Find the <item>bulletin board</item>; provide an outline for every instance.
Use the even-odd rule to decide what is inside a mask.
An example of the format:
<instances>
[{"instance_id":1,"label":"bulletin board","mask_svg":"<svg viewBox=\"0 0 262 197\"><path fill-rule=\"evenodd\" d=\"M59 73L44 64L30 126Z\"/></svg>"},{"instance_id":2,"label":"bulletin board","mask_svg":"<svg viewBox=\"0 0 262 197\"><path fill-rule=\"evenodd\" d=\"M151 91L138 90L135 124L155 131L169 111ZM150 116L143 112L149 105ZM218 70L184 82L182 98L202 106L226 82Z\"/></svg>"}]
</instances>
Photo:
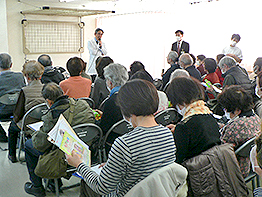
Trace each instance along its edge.
<instances>
[{"instance_id":1,"label":"bulletin board","mask_svg":"<svg viewBox=\"0 0 262 197\"><path fill-rule=\"evenodd\" d=\"M23 31L23 50L24 54L30 54L53 53L80 53L84 51L83 42L83 33L84 23L55 21L35 21L33 20L29 21L25 19L22 21Z\"/></svg>"}]
</instances>

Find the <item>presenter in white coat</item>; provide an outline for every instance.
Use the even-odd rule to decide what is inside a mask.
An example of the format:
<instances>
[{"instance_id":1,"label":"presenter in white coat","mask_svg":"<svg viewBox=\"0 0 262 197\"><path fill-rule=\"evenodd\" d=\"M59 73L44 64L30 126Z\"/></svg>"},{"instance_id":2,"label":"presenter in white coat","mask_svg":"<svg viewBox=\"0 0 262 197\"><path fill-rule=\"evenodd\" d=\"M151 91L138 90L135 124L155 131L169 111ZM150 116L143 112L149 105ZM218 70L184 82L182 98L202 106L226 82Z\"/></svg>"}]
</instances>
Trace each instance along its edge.
<instances>
[{"instance_id":1,"label":"presenter in white coat","mask_svg":"<svg viewBox=\"0 0 262 197\"><path fill-rule=\"evenodd\" d=\"M95 65L96 60L99 56L103 56L107 54L107 50L105 46L105 43L101 41L102 36L104 32L102 29L98 28L97 28L94 33L95 37L92 39L88 41L88 48L90 56L89 61L89 65L87 71L88 74L91 75L93 83L97 74L96 69L96 63Z\"/></svg>"}]
</instances>

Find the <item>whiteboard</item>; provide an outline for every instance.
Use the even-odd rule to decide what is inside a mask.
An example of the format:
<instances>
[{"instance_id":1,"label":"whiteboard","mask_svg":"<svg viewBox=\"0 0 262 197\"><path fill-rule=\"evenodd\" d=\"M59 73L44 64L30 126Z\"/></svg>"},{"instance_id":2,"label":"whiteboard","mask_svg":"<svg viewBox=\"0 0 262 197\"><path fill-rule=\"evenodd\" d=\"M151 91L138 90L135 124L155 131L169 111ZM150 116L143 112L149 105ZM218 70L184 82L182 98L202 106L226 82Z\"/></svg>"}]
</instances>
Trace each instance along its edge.
<instances>
[{"instance_id":1,"label":"whiteboard","mask_svg":"<svg viewBox=\"0 0 262 197\"><path fill-rule=\"evenodd\" d=\"M29 54L52 53L76 53L83 52L83 45L82 41L83 35L83 27L84 27L83 23L64 22L58 21L32 21L22 20L23 28L23 50L25 54Z\"/></svg>"}]
</instances>

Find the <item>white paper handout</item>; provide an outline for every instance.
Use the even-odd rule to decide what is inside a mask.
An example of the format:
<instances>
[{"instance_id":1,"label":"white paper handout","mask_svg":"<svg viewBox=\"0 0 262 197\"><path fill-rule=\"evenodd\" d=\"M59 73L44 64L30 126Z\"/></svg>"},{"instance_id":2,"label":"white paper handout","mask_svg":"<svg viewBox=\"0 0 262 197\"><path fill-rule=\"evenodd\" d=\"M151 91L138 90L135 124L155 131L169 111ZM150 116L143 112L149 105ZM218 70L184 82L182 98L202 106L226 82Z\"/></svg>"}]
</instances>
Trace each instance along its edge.
<instances>
[{"instance_id":1,"label":"white paper handout","mask_svg":"<svg viewBox=\"0 0 262 197\"><path fill-rule=\"evenodd\" d=\"M86 144L80 139L78 137L62 114L61 114L56 124L53 128L48 134L49 137L47 139L51 142L57 146L64 152L70 156L73 150L79 155L83 162L89 166L91 165L91 153L87 144Z\"/></svg>"}]
</instances>

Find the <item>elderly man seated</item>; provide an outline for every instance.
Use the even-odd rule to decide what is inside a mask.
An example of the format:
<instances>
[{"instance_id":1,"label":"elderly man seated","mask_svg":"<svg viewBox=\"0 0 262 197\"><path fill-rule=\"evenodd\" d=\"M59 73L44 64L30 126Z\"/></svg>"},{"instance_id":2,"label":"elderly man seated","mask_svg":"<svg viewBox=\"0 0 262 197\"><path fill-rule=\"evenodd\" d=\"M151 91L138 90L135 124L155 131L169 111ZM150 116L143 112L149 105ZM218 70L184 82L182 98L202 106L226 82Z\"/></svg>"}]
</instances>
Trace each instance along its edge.
<instances>
[{"instance_id":1,"label":"elderly man seated","mask_svg":"<svg viewBox=\"0 0 262 197\"><path fill-rule=\"evenodd\" d=\"M14 113L14 117L9 127L8 132L8 146L9 152L8 156L9 160L11 160L12 163L17 162L16 155L16 150L18 135L21 129L20 130L22 123L22 119L24 115L28 110L37 105L45 102L44 98L42 97L41 92L43 85L40 80L41 77L44 71L44 67L38 62L34 60L31 60L23 65L23 69L22 72L26 78L28 83L28 86L22 88L19 95L18 100L15 107ZM30 123L36 122L36 120L33 117L27 122Z\"/></svg>"},{"instance_id":2,"label":"elderly man seated","mask_svg":"<svg viewBox=\"0 0 262 197\"><path fill-rule=\"evenodd\" d=\"M18 72L13 72L11 71L12 63L11 57L9 54L3 53L1 54L0 55L0 97L8 93L13 93L18 92L22 89L21 88L25 86L25 81L22 73ZM0 120L2 119L11 118L9 117L13 115L14 106L12 105L6 105L0 102ZM6 134L4 130L0 124L0 142L7 142L7 139Z\"/></svg>"},{"instance_id":3,"label":"elderly man seated","mask_svg":"<svg viewBox=\"0 0 262 197\"><path fill-rule=\"evenodd\" d=\"M95 121L94 115L90 107L85 101L81 100L76 100L72 98L68 98L68 96L64 95L62 90L57 84L53 83L48 83L43 87L42 94L44 98L50 107L49 111L42 117L43 123L42 127L32 135L32 139L26 141L25 148L25 157L29 175L31 182L26 182L24 188L26 193L37 196L45 196L45 191L42 185L42 179L36 175L34 171L36 167L38 160L39 156L52 148L52 144L47 140L47 134L53 127L56 123L61 113L68 120L71 113L73 117L72 121L69 125L74 126L79 124L90 123L94 123ZM73 112L71 107L71 105L75 105Z\"/></svg>"}]
</instances>

